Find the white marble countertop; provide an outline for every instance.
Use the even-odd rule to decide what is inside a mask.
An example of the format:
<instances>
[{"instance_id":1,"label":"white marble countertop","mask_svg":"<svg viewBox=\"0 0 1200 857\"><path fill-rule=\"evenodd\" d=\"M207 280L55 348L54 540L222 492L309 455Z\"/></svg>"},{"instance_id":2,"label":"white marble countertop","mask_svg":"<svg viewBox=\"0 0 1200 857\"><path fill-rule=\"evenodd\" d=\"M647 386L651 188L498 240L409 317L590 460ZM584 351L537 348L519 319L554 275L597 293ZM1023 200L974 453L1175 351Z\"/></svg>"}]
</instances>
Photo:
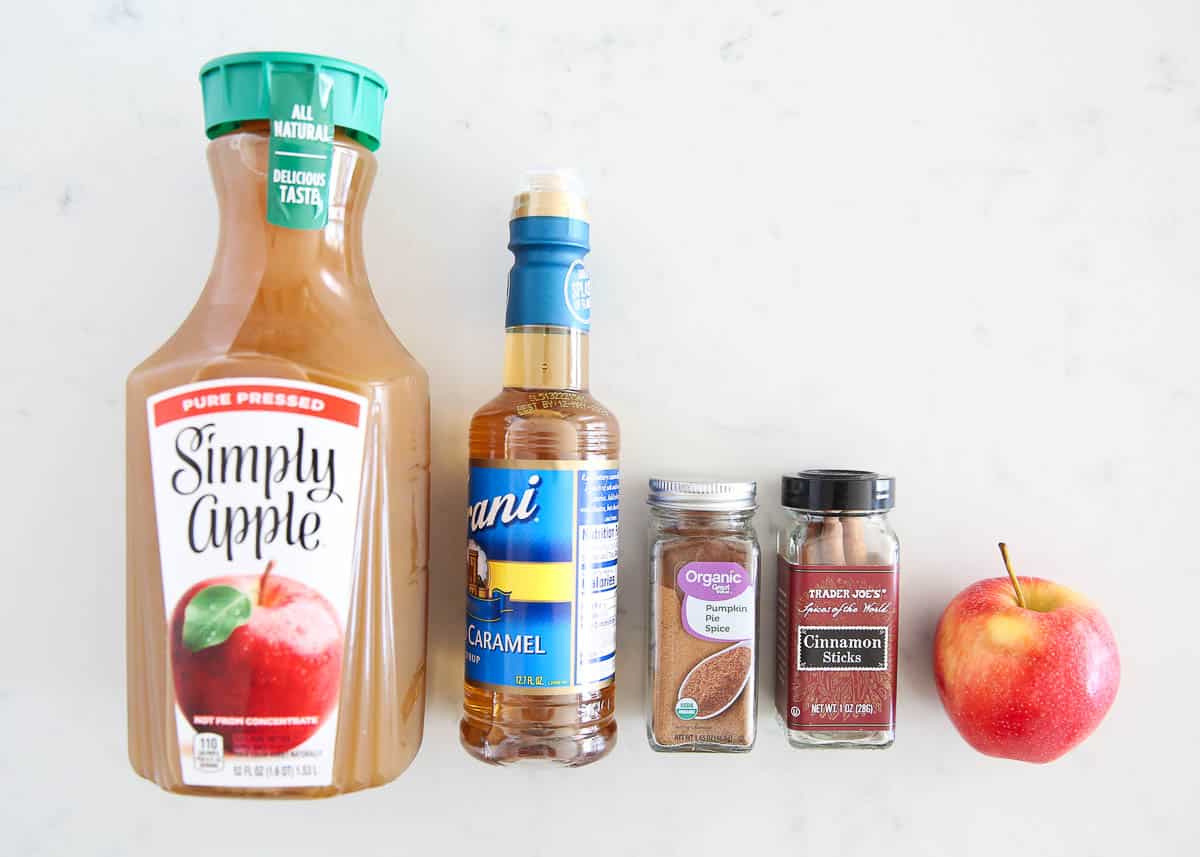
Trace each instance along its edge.
<instances>
[{"instance_id":1,"label":"white marble countertop","mask_svg":"<svg viewBox=\"0 0 1200 857\"><path fill-rule=\"evenodd\" d=\"M154 3L147 0L65 0L7 8L0 39L0 225L6 261L0 421L5 588L0 598L0 851L6 855L223 855L572 854L1041 855L1196 854L1198 642L1192 610L1200 601L1200 563L1185 545L1197 537L1200 274L1200 7L1190 0L1028 3L952 2L510 3ZM135 777L125 759L123 608L123 376L177 326L199 292L212 256L217 217L206 166L197 70L212 55L264 47L333 53L380 69L392 86L366 238L372 281L391 324L432 375L435 427L431 676L425 745L413 767L392 786L319 804L212 801L171 797ZM499 387L508 201L526 166L574 164L593 190L593 390L622 420L624 498L619 673L620 744L609 759L581 771L485 768L458 749L465 432L470 413ZM746 757L661 757L650 752L643 735L645 481L650 474L705 468L759 479L770 508L783 470L834 465L887 469L899 478L895 523L904 545L899 741L885 753L789 751L770 712L765 662L758 748ZM1108 720L1078 751L1045 768L988 759L967 748L940 709L930 672L930 637L941 607L969 581L1001 573L994 542L1007 538L1022 569L1082 589L1105 609L1122 647L1124 684Z\"/></svg>"}]
</instances>

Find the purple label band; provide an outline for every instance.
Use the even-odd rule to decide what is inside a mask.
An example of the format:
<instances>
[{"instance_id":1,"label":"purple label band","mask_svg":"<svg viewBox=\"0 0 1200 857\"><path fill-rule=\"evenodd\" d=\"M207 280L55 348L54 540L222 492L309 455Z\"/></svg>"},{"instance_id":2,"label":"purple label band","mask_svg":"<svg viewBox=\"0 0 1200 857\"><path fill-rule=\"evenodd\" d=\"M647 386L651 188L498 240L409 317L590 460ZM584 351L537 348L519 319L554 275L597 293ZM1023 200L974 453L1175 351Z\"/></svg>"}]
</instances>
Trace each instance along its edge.
<instances>
[{"instance_id":1,"label":"purple label band","mask_svg":"<svg viewBox=\"0 0 1200 857\"><path fill-rule=\"evenodd\" d=\"M724 601L737 597L750 587L750 576L740 564L727 562L692 562L684 565L678 572L677 581L680 588L686 595L706 601Z\"/></svg>"},{"instance_id":2,"label":"purple label band","mask_svg":"<svg viewBox=\"0 0 1200 857\"><path fill-rule=\"evenodd\" d=\"M682 566L677 574L677 584L685 595L681 600L681 618L684 629L691 635L699 639L716 642L733 642L749 638L753 624L747 629L744 623L745 607L726 603L745 595L751 588L751 576L741 564L727 562L691 562ZM695 605L695 615L689 618L689 607Z\"/></svg>"}]
</instances>

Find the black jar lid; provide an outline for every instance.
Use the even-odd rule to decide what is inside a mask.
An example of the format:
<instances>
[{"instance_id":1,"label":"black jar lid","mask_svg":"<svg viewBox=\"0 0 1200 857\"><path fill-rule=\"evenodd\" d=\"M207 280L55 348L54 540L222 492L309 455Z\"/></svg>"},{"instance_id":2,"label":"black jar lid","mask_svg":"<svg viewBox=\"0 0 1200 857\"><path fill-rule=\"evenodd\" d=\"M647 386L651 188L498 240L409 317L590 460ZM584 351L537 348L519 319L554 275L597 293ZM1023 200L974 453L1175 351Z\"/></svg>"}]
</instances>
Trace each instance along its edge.
<instances>
[{"instance_id":1,"label":"black jar lid","mask_svg":"<svg viewBox=\"0 0 1200 857\"><path fill-rule=\"evenodd\" d=\"M836 469L815 469L782 476L782 506L793 509L818 512L870 512L891 510L894 506L895 478L868 471Z\"/></svg>"}]
</instances>

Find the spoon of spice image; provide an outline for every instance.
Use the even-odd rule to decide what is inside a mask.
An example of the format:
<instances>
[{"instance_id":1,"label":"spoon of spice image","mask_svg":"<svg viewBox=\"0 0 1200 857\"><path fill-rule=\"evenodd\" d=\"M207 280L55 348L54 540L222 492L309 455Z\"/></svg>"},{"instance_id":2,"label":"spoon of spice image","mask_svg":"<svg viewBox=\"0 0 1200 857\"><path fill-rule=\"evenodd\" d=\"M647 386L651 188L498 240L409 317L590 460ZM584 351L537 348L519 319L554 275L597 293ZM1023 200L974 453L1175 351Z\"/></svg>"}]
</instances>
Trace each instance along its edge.
<instances>
[{"instance_id":1,"label":"spoon of spice image","mask_svg":"<svg viewBox=\"0 0 1200 857\"><path fill-rule=\"evenodd\" d=\"M697 703L696 720L706 720L722 714L738 700L747 684L753 668L753 650L749 641L741 641L702 659L686 674L680 686L678 699L691 698Z\"/></svg>"}]
</instances>

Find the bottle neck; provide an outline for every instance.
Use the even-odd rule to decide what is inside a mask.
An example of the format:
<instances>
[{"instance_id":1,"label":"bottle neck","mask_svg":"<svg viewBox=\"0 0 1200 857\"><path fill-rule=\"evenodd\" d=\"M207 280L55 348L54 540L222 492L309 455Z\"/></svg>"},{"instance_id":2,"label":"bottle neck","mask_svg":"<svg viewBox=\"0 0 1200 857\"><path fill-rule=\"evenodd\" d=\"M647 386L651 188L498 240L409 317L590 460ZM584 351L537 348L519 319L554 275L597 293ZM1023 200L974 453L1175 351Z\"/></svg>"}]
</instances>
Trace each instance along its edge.
<instances>
[{"instance_id":1,"label":"bottle neck","mask_svg":"<svg viewBox=\"0 0 1200 857\"><path fill-rule=\"evenodd\" d=\"M540 207L550 203L545 192L528 199L518 196L517 215L509 223L509 247L515 258L508 279L504 384L505 388L583 390L588 388L588 330L590 326L590 281L582 261L589 248L589 225L585 220L549 213L522 213L522 206Z\"/></svg>"},{"instance_id":2,"label":"bottle neck","mask_svg":"<svg viewBox=\"0 0 1200 857\"><path fill-rule=\"evenodd\" d=\"M589 338L587 333L578 329L553 326L524 326L507 328L505 339L505 357L503 383L505 388L586 390L588 386L589 352Z\"/></svg>"},{"instance_id":3,"label":"bottle neck","mask_svg":"<svg viewBox=\"0 0 1200 857\"><path fill-rule=\"evenodd\" d=\"M323 228L304 230L276 226L267 221L267 193L269 134L267 122L252 122L211 142L207 152L220 212L220 233L209 289L218 291L217 297L236 298L236 292L282 290L299 295L316 290L337 292L339 297L370 296L362 247L362 225L366 203L376 170L376 159L367 149L338 131L333 148L328 191L328 221Z\"/></svg>"}]
</instances>

